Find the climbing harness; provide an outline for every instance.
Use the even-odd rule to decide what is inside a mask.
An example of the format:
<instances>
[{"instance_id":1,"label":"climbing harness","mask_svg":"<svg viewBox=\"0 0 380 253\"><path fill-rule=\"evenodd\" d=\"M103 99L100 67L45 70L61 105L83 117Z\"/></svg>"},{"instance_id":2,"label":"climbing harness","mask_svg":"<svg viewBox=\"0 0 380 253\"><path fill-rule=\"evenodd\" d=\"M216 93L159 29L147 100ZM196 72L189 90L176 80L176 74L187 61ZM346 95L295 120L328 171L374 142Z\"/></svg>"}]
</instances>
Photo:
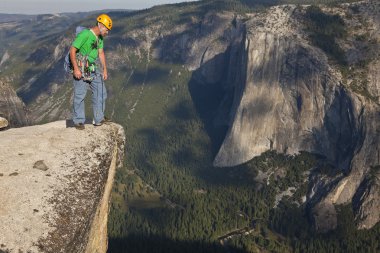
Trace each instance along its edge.
<instances>
[{"instance_id":1,"label":"climbing harness","mask_svg":"<svg viewBox=\"0 0 380 253\"><path fill-rule=\"evenodd\" d=\"M76 57L78 66L82 74L82 80L90 82L93 81L94 78L95 77L90 74L95 73L96 67L94 63L89 63L88 58L87 56L83 56L79 53Z\"/></svg>"}]
</instances>

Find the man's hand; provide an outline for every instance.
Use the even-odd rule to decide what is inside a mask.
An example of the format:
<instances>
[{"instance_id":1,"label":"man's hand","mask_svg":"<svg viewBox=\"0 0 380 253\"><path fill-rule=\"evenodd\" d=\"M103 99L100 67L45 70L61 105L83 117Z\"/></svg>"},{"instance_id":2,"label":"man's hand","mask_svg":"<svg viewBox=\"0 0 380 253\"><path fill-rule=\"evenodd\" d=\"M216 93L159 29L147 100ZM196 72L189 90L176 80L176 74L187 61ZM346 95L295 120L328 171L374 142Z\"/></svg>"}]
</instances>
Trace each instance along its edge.
<instances>
[{"instance_id":1,"label":"man's hand","mask_svg":"<svg viewBox=\"0 0 380 253\"><path fill-rule=\"evenodd\" d=\"M81 79L82 75L81 71L78 69L75 70L74 68L73 74L74 78L78 80Z\"/></svg>"},{"instance_id":2,"label":"man's hand","mask_svg":"<svg viewBox=\"0 0 380 253\"><path fill-rule=\"evenodd\" d=\"M107 69L103 70L103 79L106 80L107 80L108 76L107 70L105 70Z\"/></svg>"}]
</instances>

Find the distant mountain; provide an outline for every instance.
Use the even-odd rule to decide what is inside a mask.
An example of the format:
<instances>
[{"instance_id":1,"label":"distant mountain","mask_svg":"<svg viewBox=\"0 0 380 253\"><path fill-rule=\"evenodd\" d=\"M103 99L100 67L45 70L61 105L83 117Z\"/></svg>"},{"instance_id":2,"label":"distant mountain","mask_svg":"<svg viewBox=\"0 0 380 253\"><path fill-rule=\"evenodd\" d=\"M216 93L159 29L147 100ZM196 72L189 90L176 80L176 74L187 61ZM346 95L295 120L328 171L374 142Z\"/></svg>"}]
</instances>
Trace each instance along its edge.
<instances>
[{"instance_id":1,"label":"distant mountain","mask_svg":"<svg viewBox=\"0 0 380 253\"><path fill-rule=\"evenodd\" d=\"M27 20L31 18L33 15L15 14L8 14L0 13L0 23L9 22L18 22L23 20Z\"/></svg>"}]
</instances>

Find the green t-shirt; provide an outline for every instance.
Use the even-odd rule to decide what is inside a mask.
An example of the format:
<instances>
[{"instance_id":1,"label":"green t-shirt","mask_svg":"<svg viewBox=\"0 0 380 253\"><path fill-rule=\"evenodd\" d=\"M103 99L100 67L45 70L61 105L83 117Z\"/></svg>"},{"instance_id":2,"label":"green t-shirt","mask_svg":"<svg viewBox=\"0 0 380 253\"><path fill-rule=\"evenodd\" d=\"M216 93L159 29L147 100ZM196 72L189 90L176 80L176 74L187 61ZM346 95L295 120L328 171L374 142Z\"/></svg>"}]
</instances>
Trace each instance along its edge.
<instances>
[{"instance_id":1,"label":"green t-shirt","mask_svg":"<svg viewBox=\"0 0 380 253\"><path fill-rule=\"evenodd\" d=\"M78 49L82 56L88 56L88 59L89 63L94 63L95 61L98 57L98 49L103 49L103 39L101 35L97 38L95 34L89 29L85 29L79 33L76 38L72 44L72 46Z\"/></svg>"}]
</instances>

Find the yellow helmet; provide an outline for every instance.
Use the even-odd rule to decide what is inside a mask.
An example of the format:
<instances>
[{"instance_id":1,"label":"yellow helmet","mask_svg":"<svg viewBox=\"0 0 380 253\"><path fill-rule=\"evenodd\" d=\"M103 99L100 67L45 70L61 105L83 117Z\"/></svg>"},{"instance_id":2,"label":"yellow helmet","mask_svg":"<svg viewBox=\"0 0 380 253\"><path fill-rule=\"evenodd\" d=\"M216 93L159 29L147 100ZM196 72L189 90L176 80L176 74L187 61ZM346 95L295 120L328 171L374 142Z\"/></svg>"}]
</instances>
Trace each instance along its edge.
<instances>
[{"instance_id":1,"label":"yellow helmet","mask_svg":"<svg viewBox=\"0 0 380 253\"><path fill-rule=\"evenodd\" d=\"M103 24L107 29L111 30L112 28L112 22L111 18L107 15L106 14L102 14L98 16L97 21Z\"/></svg>"}]
</instances>

